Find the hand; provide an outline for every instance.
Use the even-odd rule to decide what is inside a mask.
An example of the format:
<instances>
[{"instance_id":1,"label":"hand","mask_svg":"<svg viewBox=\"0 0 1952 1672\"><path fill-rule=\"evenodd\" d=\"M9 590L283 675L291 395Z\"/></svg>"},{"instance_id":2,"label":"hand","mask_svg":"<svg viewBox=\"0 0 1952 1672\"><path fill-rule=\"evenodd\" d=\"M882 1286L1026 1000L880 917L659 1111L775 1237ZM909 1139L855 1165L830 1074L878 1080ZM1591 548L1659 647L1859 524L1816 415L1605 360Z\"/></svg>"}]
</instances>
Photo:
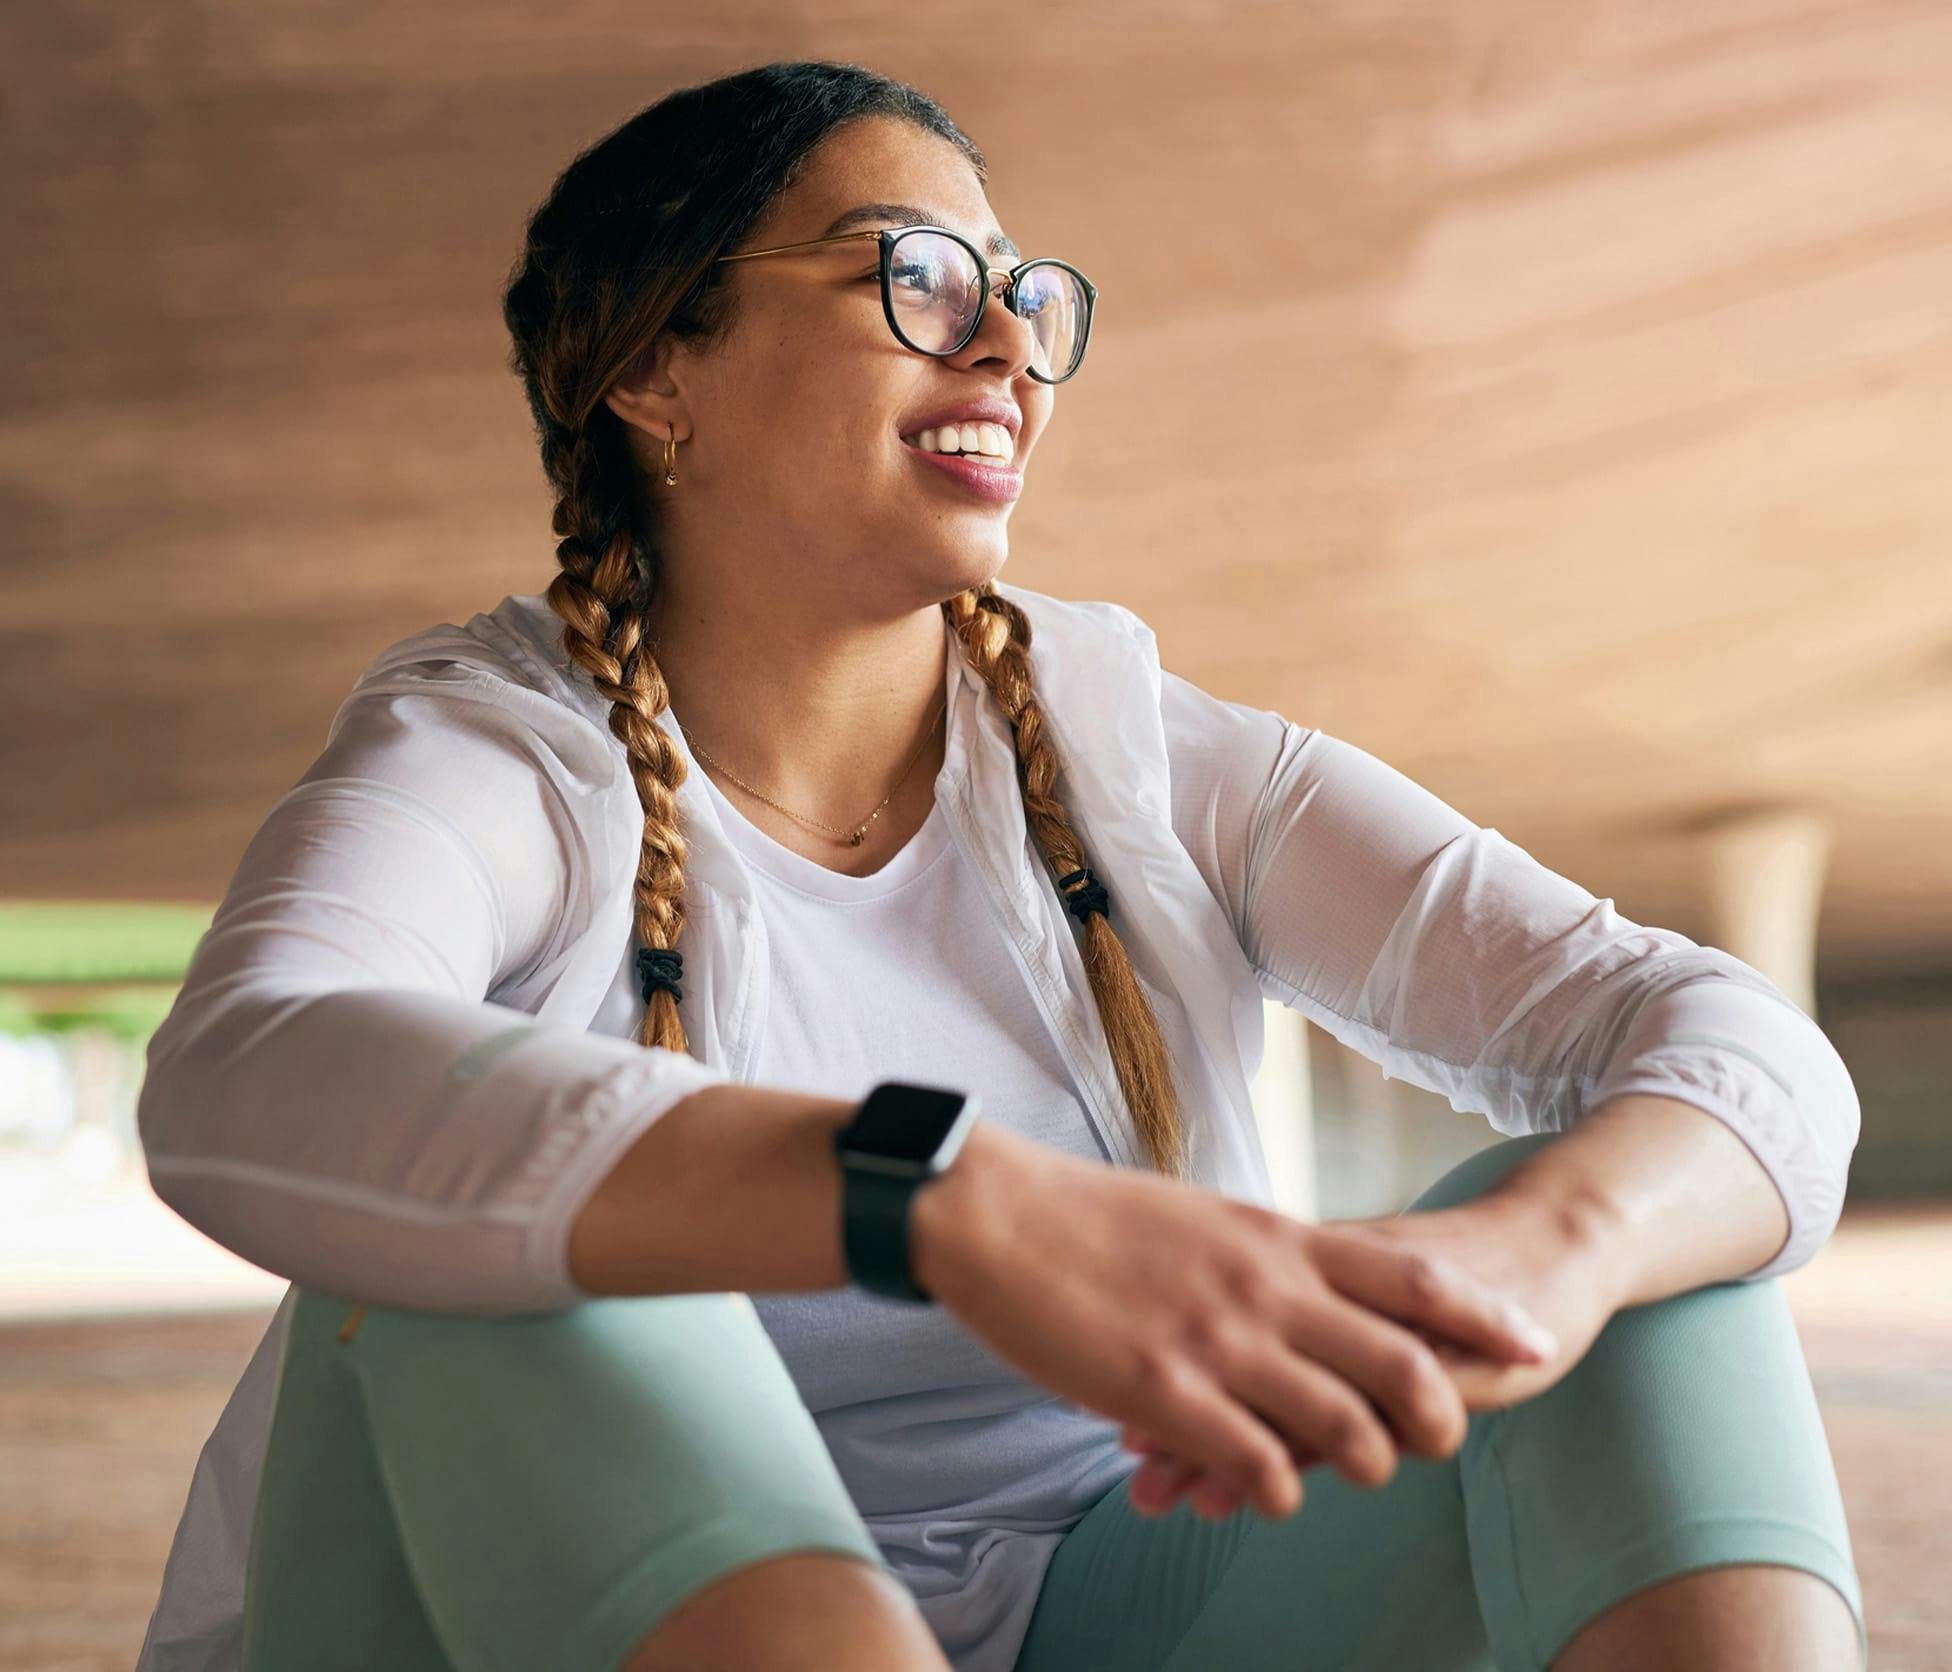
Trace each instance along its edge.
<instances>
[{"instance_id":1,"label":"hand","mask_svg":"<svg viewBox=\"0 0 1952 1672\"><path fill-rule=\"evenodd\" d=\"M1299 1459L1327 1460L1358 1485L1381 1485L1394 1474L1399 1446L1435 1458L1453 1454L1468 1428L1463 1394L1434 1347L1441 1342L1499 1365L1537 1357L1518 1334L1526 1322L1489 1283L1446 1256L1369 1224L1318 1226L1190 1184L1073 1157L981 1123L948 1173L919 1192L910 1213L911 1256L918 1282L1001 1356L1051 1390L1148 1436L1188 1463L1214 1471L1271 1517L1293 1514L1303 1498Z\"/></svg>"},{"instance_id":2,"label":"hand","mask_svg":"<svg viewBox=\"0 0 1952 1672\"><path fill-rule=\"evenodd\" d=\"M1538 1363L1512 1363L1456 1347L1419 1330L1452 1379L1469 1410L1499 1409L1533 1397L1559 1381L1578 1362L1624 1300L1624 1263L1613 1256L1604 1230L1588 1217L1537 1193L1497 1189L1458 1207L1376 1219L1329 1222L1340 1231L1434 1254L1518 1303L1557 1337L1557 1350ZM1238 1511L1246 1495L1212 1470L1187 1461L1142 1427L1128 1424L1123 1443L1146 1459L1127 1482L1134 1507L1147 1514L1163 1514L1186 1495L1197 1513L1216 1519ZM1321 1460L1296 1458L1303 1469Z\"/></svg>"}]
</instances>

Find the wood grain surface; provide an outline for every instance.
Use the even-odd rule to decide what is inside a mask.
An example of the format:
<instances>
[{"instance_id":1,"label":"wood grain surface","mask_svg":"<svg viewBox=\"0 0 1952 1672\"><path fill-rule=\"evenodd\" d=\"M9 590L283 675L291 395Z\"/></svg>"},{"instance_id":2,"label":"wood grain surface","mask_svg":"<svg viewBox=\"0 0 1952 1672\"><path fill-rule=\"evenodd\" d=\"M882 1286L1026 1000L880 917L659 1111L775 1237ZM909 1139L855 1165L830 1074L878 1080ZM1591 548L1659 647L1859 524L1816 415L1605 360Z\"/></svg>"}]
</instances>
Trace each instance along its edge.
<instances>
[{"instance_id":1,"label":"wood grain surface","mask_svg":"<svg viewBox=\"0 0 1952 1672\"><path fill-rule=\"evenodd\" d=\"M1103 5L917 11L876 0L840 5L273 8L218 0L159 8L121 4L14 9L0 30L6 300L0 310L0 701L6 712L0 876L14 896L215 899L263 814L318 752L335 705L370 655L401 635L545 587L553 564L546 497L496 307L525 213L575 151L669 89L774 57L851 58L911 79L937 97L991 154L993 206L1021 246L1077 261L1103 290L1090 365L1067 388L1014 521L1008 578L1067 596L1119 598L1156 624L1168 665L1209 687L1359 743L1637 918L1702 933L1701 827L1732 809L1814 806L1837 830L1819 935L1827 970L1942 961L1952 918L1952 6L1903 0Z\"/></svg>"}]
</instances>

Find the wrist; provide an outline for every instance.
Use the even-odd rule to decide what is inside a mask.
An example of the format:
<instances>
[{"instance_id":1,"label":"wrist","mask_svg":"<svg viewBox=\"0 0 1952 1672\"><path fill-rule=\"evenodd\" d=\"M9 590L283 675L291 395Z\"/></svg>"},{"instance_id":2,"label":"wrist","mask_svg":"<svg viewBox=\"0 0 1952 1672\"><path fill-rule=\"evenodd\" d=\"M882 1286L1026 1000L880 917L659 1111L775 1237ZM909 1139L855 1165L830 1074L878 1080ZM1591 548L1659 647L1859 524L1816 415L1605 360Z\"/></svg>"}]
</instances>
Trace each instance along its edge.
<instances>
[{"instance_id":1,"label":"wrist","mask_svg":"<svg viewBox=\"0 0 1952 1672\"><path fill-rule=\"evenodd\" d=\"M1585 1266L1623 1303L1634 1287L1632 1231L1626 1217L1611 1198L1580 1179L1522 1167L1505 1176L1478 1201L1486 1211L1523 1222L1522 1243L1556 1264L1577 1263Z\"/></svg>"},{"instance_id":2,"label":"wrist","mask_svg":"<svg viewBox=\"0 0 1952 1672\"><path fill-rule=\"evenodd\" d=\"M1006 1234L1010 1205L1017 1194L1010 1181L1019 1175L1023 1140L987 1120L978 1120L949 1168L916 1191L910 1208L907 1229L910 1270L914 1281L936 1298L955 1287L954 1273L973 1262L980 1263L982 1245L991 1237Z\"/></svg>"}]
</instances>

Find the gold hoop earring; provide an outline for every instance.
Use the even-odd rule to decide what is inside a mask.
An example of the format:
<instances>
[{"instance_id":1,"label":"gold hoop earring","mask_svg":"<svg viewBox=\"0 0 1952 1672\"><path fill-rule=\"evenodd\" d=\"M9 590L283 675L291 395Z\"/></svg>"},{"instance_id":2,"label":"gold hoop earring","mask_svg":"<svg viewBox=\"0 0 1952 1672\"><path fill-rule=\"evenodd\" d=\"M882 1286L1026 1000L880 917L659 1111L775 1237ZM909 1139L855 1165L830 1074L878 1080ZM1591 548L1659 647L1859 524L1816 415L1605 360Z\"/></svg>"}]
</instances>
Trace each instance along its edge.
<instances>
[{"instance_id":1,"label":"gold hoop earring","mask_svg":"<svg viewBox=\"0 0 1952 1672\"><path fill-rule=\"evenodd\" d=\"M667 486L676 485L675 462L676 443L674 430L665 437L664 454L664 481Z\"/></svg>"}]
</instances>

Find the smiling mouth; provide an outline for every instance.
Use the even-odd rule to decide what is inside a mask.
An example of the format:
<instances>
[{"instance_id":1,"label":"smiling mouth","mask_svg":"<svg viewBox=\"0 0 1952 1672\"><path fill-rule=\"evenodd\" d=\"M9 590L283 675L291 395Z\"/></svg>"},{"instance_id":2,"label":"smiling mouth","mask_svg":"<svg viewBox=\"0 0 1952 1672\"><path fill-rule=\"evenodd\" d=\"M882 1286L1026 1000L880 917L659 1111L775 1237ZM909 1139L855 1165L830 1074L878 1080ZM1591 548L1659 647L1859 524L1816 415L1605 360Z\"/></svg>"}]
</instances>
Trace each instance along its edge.
<instances>
[{"instance_id":1,"label":"smiling mouth","mask_svg":"<svg viewBox=\"0 0 1952 1672\"><path fill-rule=\"evenodd\" d=\"M923 450L903 441L904 451L928 464L939 478L952 483L979 499L998 505L1006 505L1015 501L1023 492L1025 477L1023 469L1003 458L988 458L979 454L948 454Z\"/></svg>"},{"instance_id":2,"label":"smiling mouth","mask_svg":"<svg viewBox=\"0 0 1952 1672\"><path fill-rule=\"evenodd\" d=\"M1009 467L1014 461L1014 439L1006 426L989 422L945 424L900 438L907 447L930 455L947 458L960 457L996 467Z\"/></svg>"}]
</instances>

